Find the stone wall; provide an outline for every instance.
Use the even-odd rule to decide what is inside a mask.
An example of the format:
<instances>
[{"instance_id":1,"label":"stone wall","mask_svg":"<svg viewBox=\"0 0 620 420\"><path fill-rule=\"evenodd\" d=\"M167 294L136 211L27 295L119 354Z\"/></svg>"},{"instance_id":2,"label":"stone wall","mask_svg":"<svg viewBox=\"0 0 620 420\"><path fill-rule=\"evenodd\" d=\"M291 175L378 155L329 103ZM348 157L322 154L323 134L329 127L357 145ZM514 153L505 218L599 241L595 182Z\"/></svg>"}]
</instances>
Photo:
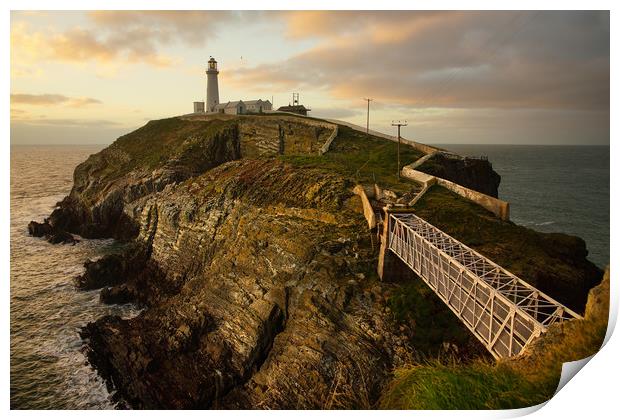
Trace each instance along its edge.
<instances>
[{"instance_id":1,"label":"stone wall","mask_svg":"<svg viewBox=\"0 0 620 420\"><path fill-rule=\"evenodd\" d=\"M509 220L509 203L471 189L462 186L453 182L412 169L406 165L401 172L402 176L420 183L424 185L426 190L430 185L437 184L477 204L490 211L502 220Z\"/></svg>"},{"instance_id":2,"label":"stone wall","mask_svg":"<svg viewBox=\"0 0 620 420\"><path fill-rule=\"evenodd\" d=\"M240 120L239 131L242 155L247 157L276 155L281 154L323 154L328 148L335 135L336 126L308 119L292 118L279 116L275 117L262 116L251 118L244 118Z\"/></svg>"},{"instance_id":3,"label":"stone wall","mask_svg":"<svg viewBox=\"0 0 620 420\"><path fill-rule=\"evenodd\" d=\"M359 196L362 202L362 206L364 215L367 221L369 228L371 229L375 228L377 224L376 221L376 217L373 209L367 195L365 190L362 186L358 184L352 191Z\"/></svg>"},{"instance_id":4,"label":"stone wall","mask_svg":"<svg viewBox=\"0 0 620 420\"><path fill-rule=\"evenodd\" d=\"M219 120L228 121L233 120L238 121L241 151L242 157L266 157L284 154L322 154L326 152L337 134L337 125L327 122L304 117L296 114L285 115L268 111L261 115L196 114L187 114L179 117L184 120Z\"/></svg>"},{"instance_id":5,"label":"stone wall","mask_svg":"<svg viewBox=\"0 0 620 420\"><path fill-rule=\"evenodd\" d=\"M441 178L437 178L437 184L448 189L457 194L472 201L490 211L493 213L499 218L506 221L509 220L509 203L471 189L462 186L453 182Z\"/></svg>"}]
</instances>

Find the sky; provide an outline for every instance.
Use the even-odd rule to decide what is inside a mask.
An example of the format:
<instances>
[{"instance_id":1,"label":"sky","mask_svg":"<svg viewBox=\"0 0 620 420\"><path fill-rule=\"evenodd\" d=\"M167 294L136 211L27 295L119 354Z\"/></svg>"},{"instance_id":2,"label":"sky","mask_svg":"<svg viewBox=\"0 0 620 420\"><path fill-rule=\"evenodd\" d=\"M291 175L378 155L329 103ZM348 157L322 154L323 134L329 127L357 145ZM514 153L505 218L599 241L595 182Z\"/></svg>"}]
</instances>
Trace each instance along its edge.
<instances>
[{"instance_id":1,"label":"sky","mask_svg":"<svg viewBox=\"0 0 620 420\"><path fill-rule=\"evenodd\" d=\"M608 11L460 11L286 11L280 12L198 11L12 11L11 16L11 144L107 144L150 120L191 113L193 101L204 100L206 92L205 64L211 55L218 61L220 102L259 98L273 100L275 107L290 104L293 92L299 92L301 103L312 109L311 116L341 119L365 126L367 101L370 97L370 128L395 135L391 120L406 120L409 124L401 129L403 137L431 144L469 143L479 144L610 144L610 20Z\"/></svg>"}]
</instances>

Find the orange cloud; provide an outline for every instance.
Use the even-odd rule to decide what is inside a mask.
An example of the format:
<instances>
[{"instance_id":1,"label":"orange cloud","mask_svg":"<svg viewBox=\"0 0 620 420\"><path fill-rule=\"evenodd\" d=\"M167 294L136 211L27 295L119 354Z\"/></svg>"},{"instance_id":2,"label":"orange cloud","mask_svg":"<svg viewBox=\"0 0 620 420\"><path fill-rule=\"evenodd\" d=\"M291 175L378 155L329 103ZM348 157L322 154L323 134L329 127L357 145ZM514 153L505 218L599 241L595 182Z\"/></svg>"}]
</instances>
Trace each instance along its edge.
<instances>
[{"instance_id":1,"label":"orange cloud","mask_svg":"<svg viewBox=\"0 0 620 420\"><path fill-rule=\"evenodd\" d=\"M43 60L53 60L78 63L83 63L92 61L102 63L124 62L129 63L137 63L141 62L158 67L167 67L175 63L172 58L158 53L158 48L162 42L169 42L169 36L146 27L112 31L107 31L94 28L75 28L59 33L51 33L33 30L26 23L18 22L11 29L11 46L12 66L15 75L23 74L25 70L17 70Z\"/></svg>"},{"instance_id":2,"label":"orange cloud","mask_svg":"<svg viewBox=\"0 0 620 420\"><path fill-rule=\"evenodd\" d=\"M59 105L66 105L72 107L81 107L95 104L99 104L103 103L99 99L85 97L77 98L73 98L58 94L23 94L11 94L11 104L19 104L40 106Z\"/></svg>"},{"instance_id":3,"label":"orange cloud","mask_svg":"<svg viewBox=\"0 0 620 420\"><path fill-rule=\"evenodd\" d=\"M280 62L235 70L230 80L238 87L260 86L266 90L284 89L325 90L335 99L354 100L369 95L392 104L413 107L478 108L583 109L609 110L609 12L371 12L295 12L287 15L291 36L311 34L310 25L318 25L314 33L324 38L318 46Z\"/></svg>"}]
</instances>

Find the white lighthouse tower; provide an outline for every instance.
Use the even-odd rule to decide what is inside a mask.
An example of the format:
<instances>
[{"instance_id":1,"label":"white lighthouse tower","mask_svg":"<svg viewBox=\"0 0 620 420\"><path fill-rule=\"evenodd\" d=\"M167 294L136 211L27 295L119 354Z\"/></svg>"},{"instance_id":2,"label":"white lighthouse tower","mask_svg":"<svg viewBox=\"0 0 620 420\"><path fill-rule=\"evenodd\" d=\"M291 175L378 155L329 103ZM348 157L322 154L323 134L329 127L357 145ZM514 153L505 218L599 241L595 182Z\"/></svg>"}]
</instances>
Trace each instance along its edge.
<instances>
[{"instance_id":1,"label":"white lighthouse tower","mask_svg":"<svg viewBox=\"0 0 620 420\"><path fill-rule=\"evenodd\" d=\"M215 107L219 104L219 100L218 77L219 72L217 69L217 61L211 56L208 62L208 66L206 71L207 77L207 93L206 108L206 112L215 112Z\"/></svg>"}]
</instances>

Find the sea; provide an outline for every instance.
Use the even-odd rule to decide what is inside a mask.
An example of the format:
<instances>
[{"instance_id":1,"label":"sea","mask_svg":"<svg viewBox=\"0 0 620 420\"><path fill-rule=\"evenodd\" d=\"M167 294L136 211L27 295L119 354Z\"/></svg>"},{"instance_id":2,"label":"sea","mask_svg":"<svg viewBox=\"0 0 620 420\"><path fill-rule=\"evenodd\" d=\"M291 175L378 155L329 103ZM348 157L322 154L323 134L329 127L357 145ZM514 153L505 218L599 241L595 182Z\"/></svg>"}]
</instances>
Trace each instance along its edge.
<instances>
[{"instance_id":1,"label":"sea","mask_svg":"<svg viewBox=\"0 0 620 420\"><path fill-rule=\"evenodd\" d=\"M106 305L99 303L99 291L76 291L71 280L82 272L85 259L95 259L115 250L117 246L112 240L83 240L75 245L52 245L40 238L29 237L26 225L32 220L41 221L50 214L54 207L71 190L73 168L105 146L11 146L10 211L10 405L12 409L112 409L114 404L104 382L89 365L83 351L83 343L79 336L80 327L107 314L132 318L139 310L131 305Z\"/></svg>"},{"instance_id":2,"label":"sea","mask_svg":"<svg viewBox=\"0 0 620 420\"><path fill-rule=\"evenodd\" d=\"M513 222L541 232L560 232L578 236L585 240L589 252L588 258L602 269L610 263L610 146L558 146L536 145L467 145L445 144L438 146L464 156L481 157L488 157L495 171L501 175L501 181L498 193L499 198L510 203L510 218Z\"/></svg>"},{"instance_id":3,"label":"sea","mask_svg":"<svg viewBox=\"0 0 620 420\"><path fill-rule=\"evenodd\" d=\"M85 259L95 259L118 249L119 245L110 240L81 240L77 245L51 245L42 239L28 236L27 225L30 220L41 221L70 190L75 166L105 146L13 146L11 150L10 212L10 404L12 409L115 409L112 396L101 379L87 362L79 332L85 324L105 315L116 315L126 318L136 316L140 310L132 305L104 305L99 302L98 291L76 291L71 280L82 272ZM502 179L499 192L500 198L511 202L511 219L516 223L544 232L563 232L580 236L586 240L592 261L602 267L609 263L609 147L564 146L441 145L446 149L469 156L487 156Z\"/></svg>"}]
</instances>

